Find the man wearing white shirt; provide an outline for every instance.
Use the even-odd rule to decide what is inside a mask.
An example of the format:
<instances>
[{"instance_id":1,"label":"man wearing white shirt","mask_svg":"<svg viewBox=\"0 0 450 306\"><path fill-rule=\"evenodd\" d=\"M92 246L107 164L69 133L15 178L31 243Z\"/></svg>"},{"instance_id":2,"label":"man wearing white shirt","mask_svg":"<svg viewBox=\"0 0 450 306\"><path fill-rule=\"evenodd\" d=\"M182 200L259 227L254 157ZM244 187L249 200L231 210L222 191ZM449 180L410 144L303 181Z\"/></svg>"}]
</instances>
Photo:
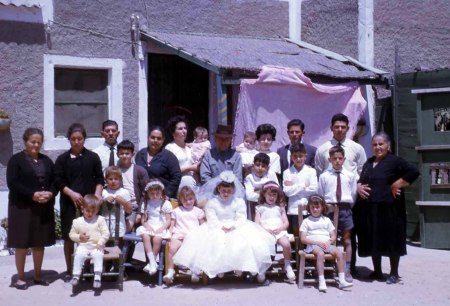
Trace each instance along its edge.
<instances>
[{"instance_id":1,"label":"man wearing white shirt","mask_svg":"<svg viewBox=\"0 0 450 306\"><path fill-rule=\"evenodd\" d=\"M107 120L103 122L101 134L105 141L103 144L93 150L93 151L99 155L102 165L103 173L108 166L117 165L118 158L117 155L117 139L120 133L117 122L112 120Z\"/></svg>"},{"instance_id":2,"label":"man wearing white shirt","mask_svg":"<svg viewBox=\"0 0 450 306\"><path fill-rule=\"evenodd\" d=\"M346 137L349 127L349 121L346 115L340 113L333 116L331 122L331 130L333 134L333 138L323 144L317 149L315 157L315 167L318 176L330 167L329 156L329 152L330 148L337 145L342 147L345 151L345 156L346 158L343 167L347 170L357 175L358 179L363 166L367 159L364 149L361 145Z\"/></svg>"}]
</instances>

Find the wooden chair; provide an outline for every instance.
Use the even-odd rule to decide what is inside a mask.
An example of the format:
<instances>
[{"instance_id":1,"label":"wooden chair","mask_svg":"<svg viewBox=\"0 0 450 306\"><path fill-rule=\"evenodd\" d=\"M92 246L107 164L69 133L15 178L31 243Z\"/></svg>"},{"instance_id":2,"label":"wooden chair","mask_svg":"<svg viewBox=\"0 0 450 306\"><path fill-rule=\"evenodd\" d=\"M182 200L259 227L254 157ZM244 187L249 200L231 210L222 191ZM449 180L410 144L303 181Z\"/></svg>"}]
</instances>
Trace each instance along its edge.
<instances>
[{"instance_id":1,"label":"wooden chair","mask_svg":"<svg viewBox=\"0 0 450 306\"><path fill-rule=\"evenodd\" d=\"M316 261L315 256L311 253L307 253L304 251L305 245L302 244L300 239L299 244L299 248L298 255L299 253L298 272L298 288L302 290L304 283L313 283L317 282L316 267ZM333 255L329 254L325 254L325 266L324 268L325 272L326 282L336 282L335 274L337 273L337 266L336 259ZM329 213L333 213L333 224L336 229L338 228L338 224L339 208L335 205L327 204L328 210ZM298 211L299 227L303 221L303 214L306 210L306 206L299 206ZM343 256L345 259L345 252L343 252ZM336 245L336 242L333 244Z\"/></svg>"},{"instance_id":2,"label":"wooden chair","mask_svg":"<svg viewBox=\"0 0 450 306\"><path fill-rule=\"evenodd\" d=\"M105 277L116 277L117 279L116 283L120 291L123 291L124 265L124 259L123 252L119 247L120 209L120 204L112 204L104 202L101 208L101 214L106 220L109 229L114 228L114 233L110 233L110 238L104 250L103 263L104 266L102 274L102 280ZM90 262L91 258L88 256L84 267L80 276L80 281L87 278L91 279L94 277L93 266ZM73 286L72 288L74 295L77 291L77 287ZM115 220L113 226L112 219L113 215ZM74 255L72 255L72 266L73 264Z\"/></svg>"}]
</instances>

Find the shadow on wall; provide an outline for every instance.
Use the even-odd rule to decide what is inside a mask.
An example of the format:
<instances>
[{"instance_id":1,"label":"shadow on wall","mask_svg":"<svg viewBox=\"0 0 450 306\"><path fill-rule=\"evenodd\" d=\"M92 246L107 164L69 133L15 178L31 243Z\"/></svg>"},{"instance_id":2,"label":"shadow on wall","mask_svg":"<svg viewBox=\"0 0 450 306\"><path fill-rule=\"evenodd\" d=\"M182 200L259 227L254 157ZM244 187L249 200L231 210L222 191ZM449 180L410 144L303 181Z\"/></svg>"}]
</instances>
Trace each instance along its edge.
<instances>
[{"instance_id":1,"label":"shadow on wall","mask_svg":"<svg viewBox=\"0 0 450 306\"><path fill-rule=\"evenodd\" d=\"M9 129L7 130L0 130L0 164L6 167L7 163L11 157L13 153L13 142L10 130Z\"/></svg>"}]
</instances>

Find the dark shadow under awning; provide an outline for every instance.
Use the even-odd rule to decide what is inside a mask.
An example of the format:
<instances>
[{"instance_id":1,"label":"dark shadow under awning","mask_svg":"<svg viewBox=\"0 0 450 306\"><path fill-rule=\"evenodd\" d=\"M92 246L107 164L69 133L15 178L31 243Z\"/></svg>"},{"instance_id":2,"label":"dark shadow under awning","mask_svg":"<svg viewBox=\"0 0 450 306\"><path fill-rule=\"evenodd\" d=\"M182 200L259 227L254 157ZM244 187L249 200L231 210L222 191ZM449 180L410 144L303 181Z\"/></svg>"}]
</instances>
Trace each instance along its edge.
<instances>
[{"instance_id":1,"label":"dark shadow under awning","mask_svg":"<svg viewBox=\"0 0 450 306\"><path fill-rule=\"evenodd\" d=\"M266 38L231 36L212 34L182 33L141 32L141 39L155 44L169 54L175 54L204 68L219 74L223 74L228 70L241 70L258 73L263 65L273 65L300 69L307 75L311 75L342 79L357 80L379 80L384 72L374 68L365 69L353 59L328 51L320 53L282 38Z\"/></svg>"}]
</instances>

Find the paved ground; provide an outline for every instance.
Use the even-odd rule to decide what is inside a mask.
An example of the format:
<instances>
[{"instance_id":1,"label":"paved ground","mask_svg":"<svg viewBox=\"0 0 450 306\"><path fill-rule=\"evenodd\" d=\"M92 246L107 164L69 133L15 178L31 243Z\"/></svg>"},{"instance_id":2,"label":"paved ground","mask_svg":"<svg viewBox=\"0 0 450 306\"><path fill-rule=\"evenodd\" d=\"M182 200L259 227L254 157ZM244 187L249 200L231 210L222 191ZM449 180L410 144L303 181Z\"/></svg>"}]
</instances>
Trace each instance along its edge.
<instances>
[{"instance_id":1,"label":"paved ground","mask_svg":"<svg viewBox=\"0 0 450 306\"><path fill-rule=\"evenodd\" d=\"M400 273L402 277L402 284L388 285L382 282L372 282L365 279L371 268L370 259L360 257L357 264L360 277L354 281L354 287L349 291L342 291L330 285L327 293L319 293L315 287L309 287L299 290L297 286L285 283L281 280L274 280L268 287L262 287L234 278L220 280L207 286L190 284L186 282L169 287L154 287L156 280L141 272L129 272L129 280L124 283L124 292L115 291L108 283L104 282L104 288L97 297L87 283L83 287L83 291L76 296L72 296L71 286L60 279L60 274L64 269L62 248L58 247L47 248L44 260L44 276L53 282L49 287L31 286L27 291L20 291L10 286L15 275L14 256L0 257L0 305L10 306L19 305L78 305L194 305L292 305L296 304L349 305L450 305L450 251L424 249L416 246L408 246L408 256L403 257L400 266ZM30 255L27 260L27 269L32 269L32 261ZM388 260L384 260L383 269L388 273ZM142 250L137 248L137 258L143 255ZM31 282L32 273L27 273Z\"/></svg>"}]
</instances>

